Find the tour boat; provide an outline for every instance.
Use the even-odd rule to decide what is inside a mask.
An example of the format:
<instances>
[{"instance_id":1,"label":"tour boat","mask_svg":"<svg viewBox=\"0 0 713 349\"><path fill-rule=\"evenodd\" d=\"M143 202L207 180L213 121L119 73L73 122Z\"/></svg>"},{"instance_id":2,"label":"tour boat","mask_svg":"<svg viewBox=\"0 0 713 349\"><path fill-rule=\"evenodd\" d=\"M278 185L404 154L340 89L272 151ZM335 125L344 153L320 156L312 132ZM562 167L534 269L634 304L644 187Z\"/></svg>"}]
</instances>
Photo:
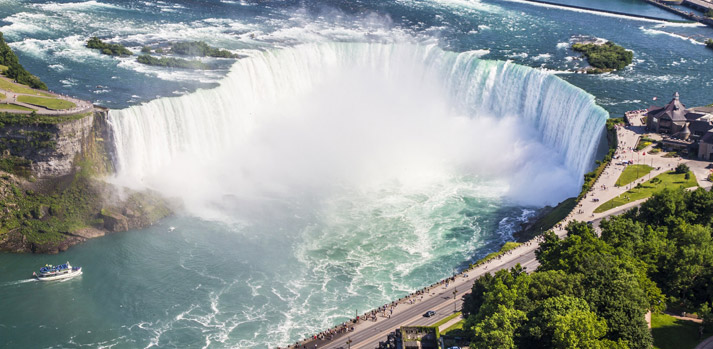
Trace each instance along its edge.
<instances>
[{"instance_id":1,"label":"tour boat","mask_svg":"<svg viewBox=\"0 0 713 349\"><path fill-rule=\"evenodd\" d=\"M46 281L68 279L82 274L82 267L72 267L68 261L66 264L58 265L59 266L47 265L40 269L39 273L33 272L33 276L40 281Z\"/></svg>"}]
</instances>

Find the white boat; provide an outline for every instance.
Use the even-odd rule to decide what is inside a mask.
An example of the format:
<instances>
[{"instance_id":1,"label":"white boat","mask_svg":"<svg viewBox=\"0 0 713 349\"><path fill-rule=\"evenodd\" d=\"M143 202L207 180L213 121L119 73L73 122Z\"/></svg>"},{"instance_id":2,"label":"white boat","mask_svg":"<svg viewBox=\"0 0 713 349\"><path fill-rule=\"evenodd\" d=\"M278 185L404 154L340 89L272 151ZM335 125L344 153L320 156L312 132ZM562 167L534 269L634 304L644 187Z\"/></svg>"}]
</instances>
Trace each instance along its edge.
<instances>
[{"instance_id":1,"label":"white boat","mask_svg":"<svg viewBox=\"0 0 713 349\"><path fill-rule=\"evenodd\" d=\"M68 279L82 274L82 267L72 267L68 261L66 264L55 266L51 265L47 265L40 269L39 273L33 272L33 276L40 281L46 281Z\"/></svg>"}]
</instances>

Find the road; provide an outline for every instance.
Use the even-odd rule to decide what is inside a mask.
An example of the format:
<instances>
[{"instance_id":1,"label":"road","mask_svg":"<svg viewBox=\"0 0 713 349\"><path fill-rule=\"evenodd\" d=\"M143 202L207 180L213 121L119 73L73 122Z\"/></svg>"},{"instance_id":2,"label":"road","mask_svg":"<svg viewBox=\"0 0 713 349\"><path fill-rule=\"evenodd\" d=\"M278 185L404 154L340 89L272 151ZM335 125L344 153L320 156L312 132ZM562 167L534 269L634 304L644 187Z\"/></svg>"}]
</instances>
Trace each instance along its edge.
<instances>
[{"instance_id":1,"label":"road","mask_svg":"<svg viewBox=\"0 0 713 349\"><path fill-rule=\"evenodd\" d=\"M403 326L415 325L424 326L431 325L454 313L454 304L459 311L462 306L462 298L465 294L470 293L473 284L476 279L485 273L513 267L519 263L528 270L534 271L539 265L535 257L536 244L522 246L511 253L480 267L476 268L458 276L455 282L447 288L441 284L430 288L428 294L424 296L422 301L417 297L411 297L416 300L414 304L409 304L409 300L404 300L397 305L392 316L388 318L378 317L378 321L374 322L368 321L361 321L354 332L337 335L331 341L325 340L310 341L308 348L314 348L314 344L318 344L318 348L348 348L347 340L352 339L351 348L377 348L380 341L385 341L389 333ZM422 315L429 310L435 311L436 315L428 318ZM455 301L453 294L454 288L458 292Z\"/></svg>"}]
</instances>

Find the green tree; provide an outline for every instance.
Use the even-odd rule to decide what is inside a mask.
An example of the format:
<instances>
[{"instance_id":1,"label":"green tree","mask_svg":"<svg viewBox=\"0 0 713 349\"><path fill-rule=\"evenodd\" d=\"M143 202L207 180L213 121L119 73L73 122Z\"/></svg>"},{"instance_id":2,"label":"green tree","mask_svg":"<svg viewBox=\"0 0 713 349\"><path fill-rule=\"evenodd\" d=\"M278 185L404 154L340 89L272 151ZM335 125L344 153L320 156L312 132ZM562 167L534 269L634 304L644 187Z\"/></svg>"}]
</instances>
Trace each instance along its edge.
<instances>
[{"instance_id":1,"label":"green tree","mask_svg":"<svg viewBox=\"0 0 713 349\"><path fill-rule=\"evenodd\" d=\"M526 318L525 313L519 310L509 308L503 305L498 305L495 312L487 316L474 327L474 338L471 344L471 348L484 348L501 349L516 348L514 335L516 330Z\"/></svg>"}]
</instances>

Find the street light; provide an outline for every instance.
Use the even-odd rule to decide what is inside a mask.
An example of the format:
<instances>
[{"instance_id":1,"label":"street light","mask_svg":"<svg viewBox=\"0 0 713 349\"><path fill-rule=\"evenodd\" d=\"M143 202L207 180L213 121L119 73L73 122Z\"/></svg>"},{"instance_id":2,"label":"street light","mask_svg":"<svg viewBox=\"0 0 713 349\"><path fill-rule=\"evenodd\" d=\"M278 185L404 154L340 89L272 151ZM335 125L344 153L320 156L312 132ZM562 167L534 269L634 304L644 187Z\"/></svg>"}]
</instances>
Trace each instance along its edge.
<instances>
[{"instance_id":1,"label":"street light","mask_svg":"<svg viewBox=\"0 0 713 349\"><path fill-rule=\"evenodd\" d=\"M457 310L457 302L454 300L456 300L457 290L455 289L453 290L454 308L454 314Z\"/></svg>"},{"instance_id":2,"label":"street light","mask_svg":"<svg viewBox=\"0 0 713 349\"><path fill-rule=\"evenodd\" d=\"M350 349L350 344L351 346L352 341L350 337L348 337L348 339L346 343L348 345L348 349Z\"/></svg>"}]
</instances>

